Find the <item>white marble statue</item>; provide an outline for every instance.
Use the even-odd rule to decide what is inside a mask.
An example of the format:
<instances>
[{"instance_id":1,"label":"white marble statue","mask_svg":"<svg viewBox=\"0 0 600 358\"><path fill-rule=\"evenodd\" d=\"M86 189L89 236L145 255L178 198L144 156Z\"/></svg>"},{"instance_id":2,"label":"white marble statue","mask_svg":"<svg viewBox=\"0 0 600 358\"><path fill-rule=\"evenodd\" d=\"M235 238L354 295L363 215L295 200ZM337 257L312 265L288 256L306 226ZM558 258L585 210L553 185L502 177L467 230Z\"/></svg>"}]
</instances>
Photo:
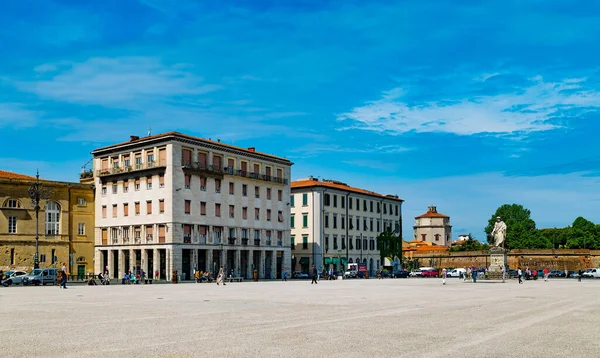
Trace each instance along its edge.
<instances>
[{"instance_id":1,"label":"white marble statue","mask_svg":"<svg viewBox=\"0 0 600 358\"><path fill-rule=\"evenodd\" d=\"M494 238L495 242L495 247L502 247L506 237L506 231L507 227L505 223L501 220L501 217L497 217L497 221L496 222L493 230L491 234Z\"/></svg>"}]
</instances>

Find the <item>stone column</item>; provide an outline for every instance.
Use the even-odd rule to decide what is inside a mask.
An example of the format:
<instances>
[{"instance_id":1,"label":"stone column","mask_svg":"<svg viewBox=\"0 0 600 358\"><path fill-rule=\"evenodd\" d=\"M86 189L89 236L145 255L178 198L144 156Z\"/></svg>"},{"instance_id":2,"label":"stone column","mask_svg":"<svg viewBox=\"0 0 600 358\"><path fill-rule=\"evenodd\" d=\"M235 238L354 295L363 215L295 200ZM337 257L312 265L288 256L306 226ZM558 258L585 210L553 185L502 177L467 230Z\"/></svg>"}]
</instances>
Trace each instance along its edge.
<instances>
[{"instance_id":1,"label":"stone column","mask_svg":"<svg viewBox=\"0 0 600 358\"><path fill-rule=\"evenodd\" d=\"M95 249L94 256L94 274L97 274L104 271L103 268L103 260L102 251L98 249Z\"/></svg>"},{"instance_id":2,"label":"stone column","mask_svg":"<svg viewBox=\"0 0 600 358\"><path fill-rule=\"evenodd\" d=\"M250 249L248 251L248 260L247 264L248 268L248 271L250 278L253 278L253 270L252 270L254 259L254 250Z\"/></svg>"},{"instance_id":3,"label":"stone column","mask_svg":"<svg viewBox=\"0 0 600 358\"><path fill-rule=\"evenodd\" d=\"M109 277L114 278L119 276L115 276L114 267L114 250L108 250L108 262L105 266L107 265L109 268Z\"/></svg>"},{"instance_id":4,"label":"stone column","mask_svg":"<svg viewBox=\"0 0 600 358\"><path fill-rule=\"evenodd\" d=\"M265 252L267 252L263 249L259 251L260 256L260 260L259 277L261 278L265 278L265 272L266 267L265 266L266 260L266 256Z\"/></svg>"},{"instance_id":5,"label":"stone column","mask_svg":"<svg viewBox=\"0 0 600 358\"><path fill-rule=\"evenodd\" d=\"M135 267L136 257L134 249L129 248L129 266L127 269L127 270L133 272L131 273L135 273Z\"/></svg>"},{"instance_id":6,"label":"stone column","mask_svg":"<svg viewBox=\"0 0 600 358\"><path fill-rule=\"evenodd\" d=\"M118 274L117 278L121 278L124 277L126 269L125 264L125 259L124 250L120 249L118 255L119 262Z\"/></svg>"},{"instance_id":7,"label":"stone column","mask_svg":"<svg viewBox=\"0 0 600 358\"><path fill-rule=\"evenodd\" d=\"M272 258L271 273L271 277L272 279L276 279L277 277L277 252L278 251L275 250L271 251Z\"/></svg>"},{"instance_id":8,"label":"stone column","mask_svg":"<svg viewBox=\"0 0 600 358\"><path fill-rule=\"evenodd\" d=\"M235 250L234 253L234 272L237 278L241 276L241 251L239 250Z\"/></svg>"},{"instance_id":9,"label":"stone column","mask_svg":"<svg viewBox=\"0 0 600 358\"><path fill-rule=\"evenodd\" d=\"M141 268L146 274L147 277L148 275L148 254L146 249L144 248L142 249L141 250L141 260L142 260L141 264Z\"/></svg>"},{"instance_id":10,"label":"stone column","mask_svg":"<svg viewBox=\"0 0 600 358\"><path fill-rule=\"evenodd\" d=\"M209 248L206 251L206 266L207 264L206 271L213 273L213 249Z\"/></svg>"},{"instance_id":11,"label":"stone column","mask_svg":"<svg viewBox=\"0 0 600 358\"><path fill-rule=\"evenodd\" d=\"M149 273L153 279L155 278L155 274L153 273L157 270L160 274L160 256L159 251L158 249L154 249L153 252L153 270L154 272L150 273Z\"/></svg>"}]
</instances>

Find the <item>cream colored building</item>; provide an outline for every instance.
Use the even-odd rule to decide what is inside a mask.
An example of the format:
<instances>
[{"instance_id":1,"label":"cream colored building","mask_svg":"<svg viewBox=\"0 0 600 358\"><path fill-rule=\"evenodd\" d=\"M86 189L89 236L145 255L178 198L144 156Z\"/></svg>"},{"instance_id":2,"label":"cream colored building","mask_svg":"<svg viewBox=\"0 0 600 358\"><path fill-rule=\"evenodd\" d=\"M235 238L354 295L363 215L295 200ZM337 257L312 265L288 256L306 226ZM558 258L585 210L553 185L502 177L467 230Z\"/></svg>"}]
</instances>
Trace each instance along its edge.
<instances>
[{"instance_id":1,"label":"cream colored building","mask_svg":"<svg viewBox=\"0 0 600 358\"><path fill-rule=\"evenodd\" d=\"M70 275L82 279L88 274L93 273L94 235L94 191L91 186L77 183L61 182L40 179L41 184L51 189L53 193L49 199L41 201L38 216L39 267L59 267L66 262ZM36 227L36 216L35 209L27 191L35 183L35 177L0 170L0 269L5 271L11 269L29 270L34 266Z\"/></svg>"},{"instance_id":2,"label":"cream colored building","mask_svg":"<svg viewBox=\"0 0 600 358\"><path fill-rule=\"evenodd\" d=\"M383 266L376 237L387 228L400 235L402 228L401 207L403 200L394 195L383 195L366 190L352 187L343 182L310 178L292 182L292 194L290 202L292 253L292 266L295 271L308 273L313 263L319 270L332 268L339 269L341 263L366 262L371 275Z\"/></svg>"},{"instance_id":3,"label":"cream colored building","mask_svg":"<svg viewBox=\"0 0 600 358\"><path fill-rule=\"evenodd\" d=\"M414 234L414 240L423 242L427 242L441 246L450 246L451 242L452 228L450 224L450 217L446 215L437 212L436 206L429 206L427 213L415 217Z\"/></svg>"},{"instance_id":4,"label":"cream colored building","mask_svg":"<svg viewBox=\"0 0 600 358\"><path fill-rule=\"evenodd\" d=\"M191 279L195 270L216 272L222 264L229 274L232 270L235 276L252 277L253 269L258 270L260 278L277 278L291 266L289 218L290 170L292 163L286 159L258 152L253 148L241 148L174 132L140 138L131 136L130 141L94 150L94 180L96 187L96 271L108 269L110 277L123 277L127 271L138 272L143 270L151 277L157 270L161 279L170 279L173 270L177 271L181 278ZM86 172L82 177L90 177Z\"/></svg>"}]
</instances>

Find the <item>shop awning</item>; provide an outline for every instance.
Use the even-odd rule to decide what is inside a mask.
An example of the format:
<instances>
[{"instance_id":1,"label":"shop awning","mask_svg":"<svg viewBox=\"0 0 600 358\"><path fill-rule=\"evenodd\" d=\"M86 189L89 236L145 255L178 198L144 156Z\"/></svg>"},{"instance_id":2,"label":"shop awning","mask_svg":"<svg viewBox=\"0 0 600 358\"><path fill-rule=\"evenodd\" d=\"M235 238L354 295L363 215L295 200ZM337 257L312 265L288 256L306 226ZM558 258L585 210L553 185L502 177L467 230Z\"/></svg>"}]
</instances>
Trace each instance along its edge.
<instances>
[{"instance_id":1,"label":"shop awning","mask_svg":"<svg viewBox=\"0 0 600 358\"><path fill-rule=\"evenodd\" d=\"M324 262L325 265L328 265L332 263L332 259L329 257L325 257Z\"/></svg>"},{"instance_id":2,"label":"shop awning","mask_svg":"<svg viewBox=\"0 0 600 358\"><path fill-rule=\"evenodd\" d=\"M344 257L341 258L342 265L346 265L348 263L348 259Z\"/></svg>"},{"instance_id":3,"label":"shop awning","mask_svg":"<svg viewBox=\"0 0 600 358\"><path fill-rule=\"evenodd\" d=\"M335 266L336 265L340 262L339 261L338 257L333 257L332 262Z\"/></svg>"},{"instance_id":4,"label":"shop awning","mask_svg":"<svg viewBox=\"0 0 600 358\"><path fill-rule=\"evenodd\" d=\"M309 265L310 263L310 261L308 257L301 257L299 261L300 264L303 265Z\"/></svg>"}]
</instances>

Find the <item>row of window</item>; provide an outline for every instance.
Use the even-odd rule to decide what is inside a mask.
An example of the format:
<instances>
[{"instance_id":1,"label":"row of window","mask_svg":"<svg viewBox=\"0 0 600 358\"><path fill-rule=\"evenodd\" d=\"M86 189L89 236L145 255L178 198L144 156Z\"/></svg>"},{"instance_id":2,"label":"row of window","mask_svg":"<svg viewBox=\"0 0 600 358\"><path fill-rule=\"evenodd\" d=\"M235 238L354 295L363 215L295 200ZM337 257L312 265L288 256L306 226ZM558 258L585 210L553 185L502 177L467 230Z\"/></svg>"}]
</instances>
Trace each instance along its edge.
<instances>
[{"instance_id":1,"label":"row of window","mask_svg":"<svg viewBox=\"0 0 600 358\"><path fill-rule=\"evenodd\" d=\"M135 191L139 191L142 186L142 182L140 178L135 178L135 179L124 181L122 185L122 192L127 194L130 190L130 181L133 181L133 187ZM107 185L103 185L101 191L102 196L107 194L110 187L112 194L118 194L119 185L116 183L108 183ZM191 189L192 183L192 175L184 175L184 189ZM153 186L153 181L152 177L144 177L144 187L148 190L152 190ZM200 191L206 191L207 185L207 177L199 177ZM214 179L214 187L216 193L221 193L222 187L222 181L219 179ZM261 199L261 186L254 186L254 198ZM236 183L230 181L229 186L229 195L235 195ZM248 196L248 184L241 184L241 192L244 197ZM266 200L272 200L272 188L266 188ZM164 188L164 175L159 175L158 178L159 187ZM277 201L283 201L283 190L277 190Z\"/></svg>"},{"instance_id":2,"label":"row of window","mask_svg":"<svg viewBox=\"0 0 600 358\"><path fill-rule=\"evenodd\" d=\"M192 200L184 200L184 213L190 215L192 214ZM218 203L214 203L214 216L218 217L222 217L222 204ZM199 214L203 216L207 215L207 202L200 201ZM153 200L146 200L146 215L150 215L153 214ZM122 215L125 217L129 216L129 203L122 203ZM141 215L141 202L134 202L134 215ZM235 205L229 205L228 214L229 218L235 218L236 214ZM165 210L165 203L164 199L159 199L159 213L163 214ZM248 220L248 207L242 207L241 214L243 220ZM112 217L114 218L118 217L118 204L112 204ZM260 208L254 208L254 220L261 220ZM271 222L273 214L271 209L266 209L266 220ZM279 210L277 214L277 218L278 222L284 222L283 211ZM107 218L107 205L102 205L102 218Z\"/></svg>"},{"instance_id":3,"label":"row of window","mask_svg":"<svg viewBox=\"0 0 600 358\"><path fill-rule=\"evenodd\" d=\"M110 238L114 241L121 239L127 239L131 238L130 233L133 232L133 239L140 243L143 235L148 240L152 240L155 234L158 234L159 241L165 239L167 229L165 224L159 224L156 229L153 225L145 225L114 227L102 229L102 236L103 244L106 244L110 232ZM217 226L210 227L205 225L182 224L184 243L191 242L192 237L206 240L210 233L217 240L222 239L224 228ZM254 240L261 240L264 230L264 238L269 242L273 237L275 233L275 238L279 241L283 240L283 231L255 229L241 228L228 228L228 239L249 239L249 233L252 232Z\"/></svg>"},{"instance_id":4,"label":"row of window","mask_svg":"<svg viewBox=\"0 0 600 358\"><path fill-rule=\"evenodd\" d=\"M393 205L390 203L375 202L372 200L362 199L363 207L363 212L374 212L374 202L376 205L376 212L381 213L382 204L383 206L383 214L388 214L392 215L395 211L395 216L399 216L399 205ZM338 207L338 195L334 194L324 193L324 206L329 206ZM355 202L357 211L360 211L361 205L361 199L357 198L348 198L348 209L353 210L353 202ZM308 193L302 193L302 206L308 206ZM339 195L340 199L341 208L345 208L346 203L346 199L345 195ZM293 193L290 198L290 203L291 207L295 207L295 196ZM331 199L331 198L333 198L333 204Z\"/></svg>"},{"instance_id":5,"label":"row of window","mask_svg":"<svg viewBox=\"0 0 600 358\"><path fill-rule=\"evenodd\" d=\"M127 180L123 181L121 189L123 193L129 193L131 186L136 191L140 190L142 186L141 178L134 178L136 179ZM101 193L103 196L108 194L108 188L112 188L111 189L112 194L118 194L119 185L116 183L110 183L110 181L107 185L103 185L101 189ZM144 187L148 190L152 190L154 181L152 177L144 177ZM160 188L164 188L164 175L158 175L158 184ZM133 182L133 185L130 184Z\"/></svg>"},{"instance_id":6,"label":"row of window","mask_svg":"<svg viewBox=\"0 0 600 358\"><path fill-rule=\"evenodd\" d=\"M46 221L45 228L45 235L58 235L60 231L59 225L58 218L55 214L51 213L49 220L57 220L55 221ZM18 218L15 216L8 216L8 234L18 234ZM81 236L85 235L85 223L78 223L78 235Z\"/></svg>"},{"instance_id":7,"label":"row of window","mask_svg":"<svg viewBox=\"0 0 600 358\"><path fill-rule=\"evenodd\" d=\"M367 221L367 218L363 218L363 231L375 231L374 222L375 220L376 224L377 233L381 231L381 220L377 219L370 218L370 221ZM353 225L354 221L352 216L349 216L348 225L350 230L354 230L361 231L361 222L360 217L356 217L356 226ZM302 228L308 228L308 214L302 214ZM324 227L329 229L330 225L329 214L324 214ZM391 230L392 228L392 221L383 220L383 228ZM337 229L338 225L337 214L332 214L333 229ZM290 228L295 229L296 228L295 223L295 214L292 214L290 220ZM341 215L340 225L341 223L341 229L345 229L346 223L345 216ZM397 221L395 224L395 230L398 231L399 229L399 224Z\"/></svg>"},{"instance_id":8,"label":"row of window","mask_svg":"<svg viewBox=\"0 0 600 358\"><path fill-rule=\"evenodd\" d=\"M18 262L17 258L17 254L15 250L15 248L11 248L10 251L10 265L14 265ZM57 262L56 250L55 249L51 249L50 262L50 264L53 264ZM39 256L39 258L38 262L41 263L46 263L47 261L46 254L42 253Z\"/></svg>"},{"instance_id":9,"label":"row of window","mask_svg":"<svg viewBox=\"0 0 600 358\"><path fill-rule=\"evenodd\" d=\"M130 153L124 154L110 158L113 169L121 168L125 169L132 168L131 157L133 156L136 168L140 168L143 164L142 157L142 150L136 152L134 152L133 155ZM154 148L150 149L144 149L146 159L146 163L154 163L155 159L155 152ZM166 165L166 148L158 148L159 165L163 166ZM108 170L109 166L109 158L102 158L101 161L101 170Z\"/></svg>"},{"instance_id":10,"label":"row of window","mask_svg":"<svg viewBox=\"0 0 600 358\"><path fill-rule=\"evenodd\" d=\"M374 238L367 239L355 238L355 247L353 244L353 237L349 235L349 250L357 250L374 251L379 250L379 246ZM346 250L346 240L345 236L341 236L340 245L338 245L338 239L337 235L333 235L333 249L329 245L329 236L325 236L325 248L326 252L331 249L334 250L339 250L337 249ZM308 235L302 235L302 249L308 249ZM295 235L291 235L291 247L293 251L295 248Z\"/></svg>"},{"instance_id":11,"label":"row of window","mask_svg":"<svg viewBox=\"0 0 600 358\"><path fill-rule=\"evenodd\" d=\"M23 209L24 207L19 199L7 199L3 204L4 209L5 208L14 209ZM77 201L77 205L80 206L85 206L87 201L83 198L78 198ZM52 204L56 205L51 207L55 209L57 205L60 211L60 207L58 203L55 203L51 202L48 204Z\"/></svg>"}]
</instances>

